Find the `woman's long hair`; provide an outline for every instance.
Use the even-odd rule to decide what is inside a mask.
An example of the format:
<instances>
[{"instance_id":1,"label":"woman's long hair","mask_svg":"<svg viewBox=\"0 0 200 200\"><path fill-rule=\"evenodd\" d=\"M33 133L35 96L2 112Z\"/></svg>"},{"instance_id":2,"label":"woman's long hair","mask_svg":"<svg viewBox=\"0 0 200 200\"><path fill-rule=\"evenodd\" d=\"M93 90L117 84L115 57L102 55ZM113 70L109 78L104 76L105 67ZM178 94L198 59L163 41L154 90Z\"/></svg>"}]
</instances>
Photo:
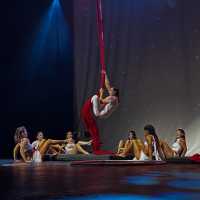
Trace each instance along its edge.
<instances>
[{"instance_id":1,"label":"woman's long hair","mask_svg":"<svg viewBox=\"0 0 200 200\"><path fill-rule=\"evenodd\" d=\"M26 132L26 128L23 126L19 127L18 127L15 132L14 136L14 140L16 144L21 142L21 140L23 137L23 133Z\"/></svg>"},{"instance_id":2,"label":"woman's long hair","mask_svg":"<svg viewBox=\"0 0 200 200\"><path fill-rule=\"evenodd\" d=\"M113 90L115 91L115 95L118 99L118 102L120 102L120 98L119 89L114 87Z\"/></svg>"},{"instance_id":3,"label":"woman's long hair","mask_svg":"<svg viewBox=\"0 0 200 200\"><path fill-rule=\"evenodd\" d=\"M156 147L161 158L162 159L164 159L164 155L162 151L161 150L159 139L156 133L156 131L153 125L146 125L144 128L144 130L148 131L149 134L154 137L156 145Z\"/></svg>"},{"instance_id":4,"label":"woman's long hair","mask_svg":"<svg viewBox=\"0 0 200 200\"><path fill-rule=\"evenodd\" d=\"M136 139L137 138L135 130L131 129L127 132L130 134L131 132L133 139ZM129 140L129 136L128 134L128 138Z\"/></svg>"},{"instance_id":5,"label":"woman's long hair","mask_svg":"<svg viewBox=\"0 0 200 200\"><path fill-rule=\"evenodd\" d=\"M180 138L184 140L187 147L186 140L185 134L186 136L186 134L184 130L185 129L179 128L177 129L176 130L176 131L180 131L181 135ZM181 155L182 155L182 154L184 150L182 147L182 151L178 154ZM174 142L177 142L177 138L178 139L177 137Z\"/></svg>"},{"instance_id":6,"label":"woman's long hair","mask_svg":"<svg viewBox=\"0 0 200 200\"><path fill-rule=\"evenodd\" d=\"M185 140L186 139L185 136L186 134L184 130L185 129L179 128L175 131L180 131L181 133L181 138Z\"/></svg>"}]
</instances>

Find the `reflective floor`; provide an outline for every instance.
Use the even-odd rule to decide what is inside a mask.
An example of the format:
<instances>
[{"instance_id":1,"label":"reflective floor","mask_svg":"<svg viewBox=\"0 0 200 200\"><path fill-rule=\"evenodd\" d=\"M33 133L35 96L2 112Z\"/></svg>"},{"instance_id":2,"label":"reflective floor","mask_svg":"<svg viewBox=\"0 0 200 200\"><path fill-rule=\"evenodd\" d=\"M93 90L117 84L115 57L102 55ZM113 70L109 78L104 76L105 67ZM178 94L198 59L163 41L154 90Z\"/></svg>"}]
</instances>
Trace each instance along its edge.
<instances>
[{"instance_id":1,"label":"reflective floor","mask_svg":"<svg viewBox=\"0 0 200 200\"><path fill-rule=\"evenodd\" d=\"M11 200L16 199L23 199L32 200L39 199L62 200L90 200L94 199L101 200L129 200L136 199L140 200L181 199L181 200L200 199L200 165L182 164L170 164L154 166L82 166L70 166L70 163L60 162L45 162L39 165L19 164L14 165L9 161L0 161L0 199L7 199Z\"/></svg>"}]
</instances>

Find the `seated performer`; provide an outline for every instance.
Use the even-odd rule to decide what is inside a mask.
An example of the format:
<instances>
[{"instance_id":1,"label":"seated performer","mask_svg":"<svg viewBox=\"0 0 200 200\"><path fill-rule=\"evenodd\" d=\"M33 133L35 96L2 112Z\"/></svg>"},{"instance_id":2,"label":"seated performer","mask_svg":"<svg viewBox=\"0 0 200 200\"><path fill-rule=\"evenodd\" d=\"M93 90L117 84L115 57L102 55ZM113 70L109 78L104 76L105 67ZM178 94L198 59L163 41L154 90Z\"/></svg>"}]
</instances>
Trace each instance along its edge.
<instances>
[{"instance_id":1,"label":"seated performer","mask_svg":"<svg viewBox=\"0 0 200 200\"><path fill-rule=\"evenodd\" d=\"M160 141L161 147L163 151L166 158L180 157L184 157L187 151L187 147L186 143L185 132L183 129L180 128L176 130L176 138L174 142L171 147L165 142L164 141Z\"/></svg>"},{"instance_id":2,"label":"seated performer","mask_svg":"<svg viewBox=\"0 0 200 200\"><path fill-rule=\"evenodd\" d=\"M38 132L37 136L37 140L32 143L32 146L35 154L36 151L37 155L39 151L41 158L41 159L43 158L45 154L49 151L53 152L54 154L58 151L60 150L58 145L59 144L63 144L67 142L66 140L56 140L48 139L44 139L44 135L42 131ZM37 159L38 163L40 159L38 157L40 156L38 155L33 157L35 158L32 160Z\"/></svg>"},{"instance_id":3,"label":"seated performer","mask_svg":"<svg viewBox=\"0 0 200 200\"><path fill-rule=\"evenodd\" d=\"M134 157L133 146L133 140L137 139L136 138L136 134L134 130L130 130L128 133L128 137L127 140L123 141L125 140L120 140L118 147L118 150L116 155L123 157L129 157L127 156Z\"/></svg>"},{"instance_id":4,"label":"seated performer","mask_svg":"<svg viewBox=\"0 0 200 200\"><path fill-rule=\"evenodd\" d=\"M31 162L32 156L32 147L28 138L28 134L26 128L23 126L17 128L15 133L14 138L16 145L15 145L13 153L14 161L19 161L21 160L25 162ZM20 160L19 158L18 156L20 156Z\"/></svg>"},{"instance_id":5,"label":"seated performer","mask_svg":"<svg viewBox=\"0 0 200 200\"><path fill-rule=\"evenodd\" d=\"M146 125L144 128L144 135L145 139L144 146L144 154L148 156L149 160L163 160L165 157L160 145L160 142L156 133L155 128L151 125Z\"/></svg>"},{"instance_id":6,"label":"seated performer","mask_svg":"<svg viewBox=\"0 0 200 200\"><path fill-rule=\"evenodd\" d=\"M142 141L139 138L138 139L134 130L131 130L130 129L128 138L125 143L122 139L119 144L118 149L117 155L123 157L133 157L133 160L137 161L138 160L149 160L148 156L145 155L144 150L144 145Z\"/></svg>"},{"instance_id":7,"label":"seated performer","mask_svg":"<svg viewBox=\"0 0 200 200\"><path fill-rule=\"evenodd\" d=\"M75 155L79 153L80 153L84 154L89 155L89 152L86 151L81 147L87 145L91 145L92 141L84 142L85 141L80 141L76 142L73 136L73 134L70 130L68 133L67 131L66 138L66 144L63 146L65 154Z\"/></svg>"},{"instance_id":8,"label":"seated performer","mask_svg":"<svg viewBox=\"0 0 200 200\"><path fill-rule=\"evenodd\" d=\"M85 127L90 134L92 139L92 143L93 151L96 154L101 154L100 148L101 144L100 139L99 130L97 126L96 119L94 118L104 118L109 117L118 106L119 104L119 90L113 87L111 87L108 79L107 74L105 80L105 85L107 90L109 94L110 95L104 98L103 97L103 89L100 89L100 93L99 95L95 95L87 100L84 105L81 111L81 117L84 123ZM106 72L101 72L104 73Z\"/></svg>"}]
</instances>

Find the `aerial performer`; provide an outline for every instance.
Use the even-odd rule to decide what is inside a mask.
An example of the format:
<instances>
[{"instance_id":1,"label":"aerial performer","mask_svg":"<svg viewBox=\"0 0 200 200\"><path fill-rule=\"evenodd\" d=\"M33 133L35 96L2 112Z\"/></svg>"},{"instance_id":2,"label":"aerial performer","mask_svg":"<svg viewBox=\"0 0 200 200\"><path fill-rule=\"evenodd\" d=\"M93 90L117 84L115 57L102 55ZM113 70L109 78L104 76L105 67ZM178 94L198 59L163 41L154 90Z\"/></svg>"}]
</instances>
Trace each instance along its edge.
<instances>
[{"instance_id":1,"label":"aerial performer","mask_svg":"<svg viewBox=\"0 0 200 200\"><path fill-rule=\"evenodd\" d=\"M102 7L101 0L96 0L96 6L97 22L99 45L100 60L101 72L101 78L100 89L98 93L99 94L95 94L86 101L82 108L81 113L81 117L87 131L90 135L92 140L93 153L98 154L104 154L109 152L101 151L100 149L101 143L100 139L100 135L96 120L98 119L105 118L109 117L117 107L119 104L119 91L118 89L111 86L106 73L105 58L104 32L103 29L103 22ZM108 93L108 97L104 97L104 95L105 89L106 89Z\"/></svg>"},{"instance_id":2,"label":"aerial performer","mask_svg":"<svg viewBox=\"0 0 200 200\"><path fill-rule=\"evenodd\" d=\"M107 118L115 111L119 104L119 91L117 88L111 87L110 83L106 74L105 75L105 87L108 93L108 94L105 98L104 95L104 91L105 91L102 87L99 91L98 94L95 94L86 101L83 106L81 112L81 117L87 131L90 135L92 140L92 145L93 153L98 154L103 154L106 152L100 150L101 145L99 129L98 128L96 120L98 119ZM101 72L104 73L106 72Z\"/></svg>"}]
</instances>

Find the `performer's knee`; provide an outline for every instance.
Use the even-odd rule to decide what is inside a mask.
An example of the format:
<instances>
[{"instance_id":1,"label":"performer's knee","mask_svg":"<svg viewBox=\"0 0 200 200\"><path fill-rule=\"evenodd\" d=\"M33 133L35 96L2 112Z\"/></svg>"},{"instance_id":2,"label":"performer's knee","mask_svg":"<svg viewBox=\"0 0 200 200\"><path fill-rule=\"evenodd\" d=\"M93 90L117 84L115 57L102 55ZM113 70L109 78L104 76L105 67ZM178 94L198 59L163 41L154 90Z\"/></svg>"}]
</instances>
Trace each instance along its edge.
<instances>
[{"instance_id":1,"label":"performer's knee","mask_svg":"<svg viewBox=\"0 0 200 200\"><path fill-rule=\"evenodd\" d=\"M52 143L52 139L48 139L46 142L46 144L51 144Z\"/></svg>"}]
</instances>

